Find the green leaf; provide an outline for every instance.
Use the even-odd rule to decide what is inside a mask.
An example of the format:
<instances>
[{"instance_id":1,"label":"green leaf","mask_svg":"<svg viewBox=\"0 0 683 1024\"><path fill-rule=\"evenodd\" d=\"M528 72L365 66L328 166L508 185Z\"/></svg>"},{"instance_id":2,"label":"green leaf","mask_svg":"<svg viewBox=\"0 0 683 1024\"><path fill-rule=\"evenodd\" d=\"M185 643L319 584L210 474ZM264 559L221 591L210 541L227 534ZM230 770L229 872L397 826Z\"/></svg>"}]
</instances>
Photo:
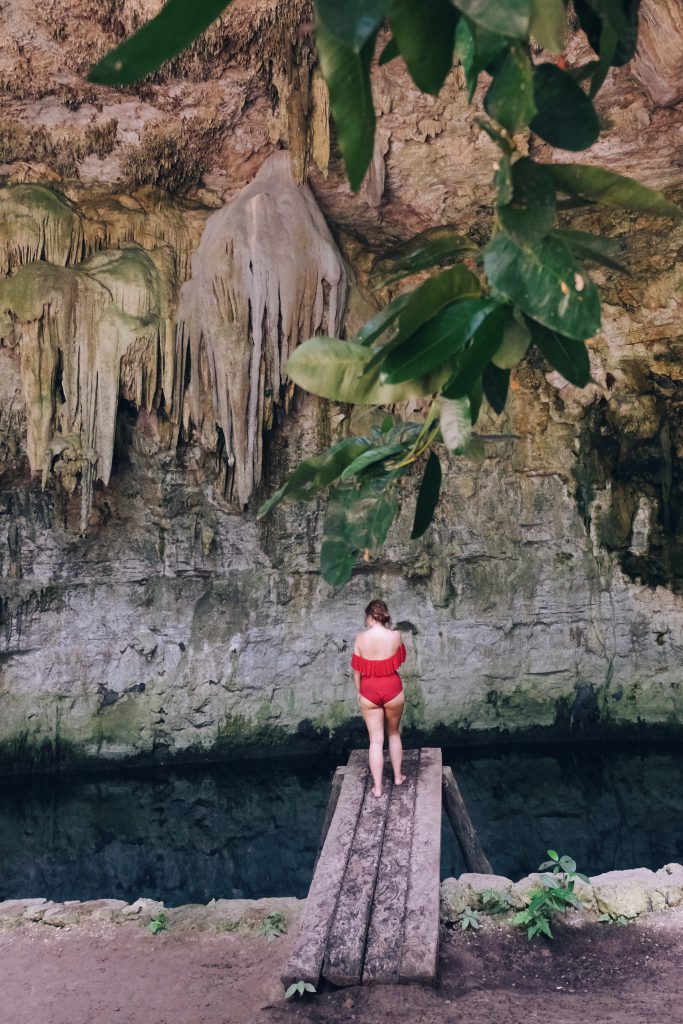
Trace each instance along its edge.
<instances>
[{"instance_id":1,"label":"green leaf","mask_svg":"<svg viewBox=\"0 0 683 1024\"><path fill-rule=\"evenodd\" d=\"M544 917L539 919L538 926L539 924L539 930L552 939L553 937L548 919Z\"/></svg>"},{"instance_id":2,"label":"green leaf","mask_svg":"<svg viewBox=\"0 0 683 1024\"><path fill-rule=\"evenodd\" d=\"M568 23L566 5L564 0L531 0L531 18L529 30L531 36L544 48L554 53L560 53L564 50Z\"/></svg>"},{"instance_id":3,"label":"green leaf","mask_svg":"<svg viewBox=\"0 0 683 1024\"><path fill-rule=\"evenodd\" d=\"M315 993L316 989L314 985L308 982L307 981L304 985L304 989L305 991Z\"/></svg>"},{"instance_id":4,"label":"green leaf","mask_svg":"<svg viewBox=\"0 0 683 1024\"><path fill-rule=\"evenodd\" d=\"M407 292L398 296L362 326L353 339L358 344L369 346L386 330L391 326L410 300L412 292Z\"/></svg>"},{"instance_id":5,"label":"green leaf","mask_svg":"<svg viewBox=\"0 0 683 1024\"><path fill-rule=\"evenodd\" d=\"M398 453L403 450L404 445L400 443L395 443L371 448L363 452L351 463L345 468L341 474L341 479L345 480L361 472L369 466L390 456Z\"/></svg>"},{"instance_id":6,"label":"green leaf","mask_svg":"<svg viewBox=\"0 0 683 1024\"><path fill-rule=\"evenodd\" d=\"M411 335L407 341L388 355L383 365L387 383L396 384L418 378L436 369L460 350L469 340L496 304L493 299L472 299L452 304L430 319Z\"/></svg>"},{"instance_id":7,"label":"green leaf","mask_svg":"<svg viewBox=\"0 0 683 1024\"><path fill-rule=\"evenodd\" d=\"M398 246L386 251L381 260L382 264L391 263L391 272L384 277L384 272L374 272L373 276L382 276L382 284L387 285L430 268L455 262L466 252L479 252L479 247L467 237L457 233L449 224L428 229Z\"/></svg>"},{"instance_id":8,"label":"green leaf","mask_svg":"<svg viewBox=\"0 0 683 1024\"><path fill-rule=\"evenodd\" d=\"M559 862L566 873L573 874L576 870L576 861L570 857L566 855L561 857Z\"/></svg>"},{"instance_id":9,"label":"green leaf","mask_svg":"<svg viewBox=\"0 0 683 1024\"><path fill-rule=\"evenodd\" d=\"M575 255L581 258L623 273L630 275L630 270L614 259L614 254L620 250L617 244L612 238L595 235L589 232L576 231L563 229L554 231L551 233L561 239Z\"/></svg>"},{"instance_id":10,"label":"green leaf","mask_svg":"<svg viewBox=\"0 0 683 1024\"><path fill-rule=\"evenodd\" d=\"M450 0L422 0L418 3L413 0L393 0L389 17L393 36L415 83L422 92L437 95L452 67L454 43L457 15Z\"/></svg>"},{"instance_id":11,"label":"green leaf","mask_svg":"<svg viewBox=\"0 0 683 1024\"><path fill-rule=\"evenodd\" d=\"M454 0L455 6L465 15L483 28L498 34L524 39L528 35L531 13L531 0L466 0Z\"/></svg>"},{"instance_id":12,"label":"green leaf","mask_svg":"<svg viewBox=\"0 0 683 1024\"><path fill-rule=\"evenodd\" d=\"M499 204L498 216L507 233L517 244L533 243L548 234L552 228L555 220L555 181L547 167L537 163L526 156L513 163L511 170L512 196L508 205Z\"/></svg>"},{"instance_id":13,"label":"green leaf","mask_svg":"<svg viewBox=\"0 0 683 1024\"><path fill-rule=\"evenodd\" d=\"M316 24L318 29L321 25L326 34L337 40L345 48L359 54L369 39L374 36L382 24L391 5L391 0L346 0L342 3L337 0L315 0Z\"/></svg>"},{"instance_id":14,"label":"green leaf","mask_svg":"<svg viewBox=\"0 0 683 1024\"><path fill-rule=\"evenodd\" d=\"M509 39L495 32L490 32L471 22L464 17L459 19L456 31L455 43L456 53L464 71L469 94L468 98L470 103L476 89L479 74L488 68L509 46Z\"/></svg>"},{"instance_id":15,"label":"green leaf","mask_svg":"<svg viewBox=\"0 0 683 1024\"><path fill-rule=\"evenodd\" d=\"M550 364L555 369L569 382L579 387L583 387L590 381L590 365L588 353L584 342L563 336L536 323L530 322L533 341Z\"/></svg>"},{"instance_id":16,"label":"green leaf","mask_svg":"<svg viewBox=\"0 0 683 1024\"><path fill-rule=\"evenodd\" d=\"M476 424L483 399L483 384L482 377L478 376L474 382L470 390L468 395L470 403L472 425ZM475 440L472 438L470 444ZM483 442L481 444L483 448Z\"/></svg>"},{"instance_id":17,"label":"green leaf","mask_svg":"<svg viewBox=\"0 0 683 1024\"><path fill-rule=\"evenodd\" d=\"M109 53L90 69L87 77L90 82L107 85L122 85L134 83L146 75L158 69L162 64L188 47L229 5L232 0L204 0L199 4L194 0L168 0L159 14L144 25L138 31Z\"/></svg>"},{"instance_id":18,"label":"green leaf","mask_svg":"<svg viewBox=\"0 0 683 1024\"><path fill-rule=\"evenodd\" d=\"M597 115L591 101L574 79L556 65L547 63L535 67L533 74L533 93L537 109L536 115L530 122L530 129L554 147L576 151L587 149L598 137L600 129Z\"/></svg>"},{"instance_id":19,"label":"green leaf","mask_svg":"<svg viewBox=\"0 0 683 1024\"><path fill-rule=\"evenodd\" d=\"M447 367L419 380L408 381L398 385L383 384L379 382L380 369L377 365L372 371L366 372L372 353L368 348L354 342L321 336L312 338L299 345L294 351L287 362L286 371L294 382L309 392L344 403L361 404L390 405L408 398L422 397L437 392L451 372Z\"/></svg>"},{"instance_id":20,"label":"green leaf","mask_svg":"<svg viewBox=\"0 0 683 1024\"><path fill-rule=\"evenodd\" d=\"M372 447L371 441L364 437L350 437L342 440L322 453L305 460L299 464L282 487L273 494L258 510L257 518L261 518L282 501L289 503L308 498L330 484L341 475L345 468L356 460L359 455Z\"/></svg>"},{"instance_id":21,"label":"green leaf","mask_svg":"<svg viewBox=\"0 0 683 1024\"><path fill-rule=\"evenodd\" d=\"M435 509L439 499L442 477L440 462L437 455L431 451L426 465L418 495L413 527L411 534L411 539L416 539L422 536L432 521Z\"/></svg>"},{"instance_id":22,"label":"green leaf","mask_svg":"<svg viewBox=\"0 0 683 1024\"><path fill-rule=\"evenodd\" d=\"M481 287L476 277L465 266L459 265L443 271L437 275L428 279L410 293L410 297L399 315L397 333L380 348L376 350L368 364L367 371L384 361L388 354L402 345L427 321L447 305L460 299L477 297L481 292Z\"/></svg>"},{"instance_id":23,"label":"green leaf","mask_svg":"<svg viewBox=\"0 0 683 1024\"><path fill-rule=\"evenodd\" d=\"M439 413L441 433L446 447L451 451L456 453L466 445L470 438L472 430L472 424L470 403L467 397L452 400L442 396L439 401Z\"/></svg>"},{"instance_id":24,"label":"green leaf","mask_svg":"<svg viewBox=\"0 0 683 1024\"><path fill-rule=\"evenodd\" d=\"M395 474L380 472L373 474L367 473L362 476L339 483L332 491L328 505L323 531L323 540L320 559L321 573L326 582L336 587L347 581L351 574L356 558L360 554L367 555L381 548L398 509L398 501L393 486Z\"/></svg>"},{"instance_id":25,"label":"green leaf","mask_svg":"<svg viewBox=\"0 0 683 1024\"><path fill-rule=\"evenodd\" d=\"M487 113L511 134L518 132L527 126L536 113L535 92L532 80L532 71L529 59L519 43L513 43L494 77L485 97L484 104Z\"/></svg>"},{"instance_id":26,"label":"green leaf","mask_svg":"<svg viewBox=\"0 0 683 1024\"><path fill-rule=\"evenodd\" d=\"M294 981L286 990L285 995L285 999L289 999L297 992L298 988L298 984Z\"/></svg>"},{"instance_id":27,"label":"green leaf","mask_svg":"<svg viewBox=\"0 0 683 1024\"><path fill-rule=\"evenodd\" d=\"M510 375L510 370L502 370L491 363L485 369L482 376L483 387L484 393L489 404L494 411L499 415L503 410L506 404Z\"/></svg>"},{"instance_id":28,"label":"green leaf","mask_svg":"<svg viewBox=\"0 0 683 1024\"><path fill-rule=\"evenodd\" d=\"M635 53L637 40L639 0L575 0L574 6L582 28L585 32L592 47L602 57L606 37L614 36L615 42L610 44L609 64L613 66L621 66L631 60Z\"/></svg>"},{"instance_id":29,"label":"green leaf","mask_svg":"<svg viewBox=\"0 0 683 1024\"><path fill-rule=\"evenodd\" d=\"M375 45L376 35L372 35L358 52L344 45L321 24L316 24L316 43L323 75L329 89L330 107L337 129L337 141L344 160L347 175L352 191L358 191L372 158L374 146L375 119L370 80L370 67Z\"/></svg>"},{"instance_id":30,"label":"green leaf","mask_svg":"<svg viewBox=\"0 0 683 1024\"><path fill-rule=\"evenodd\" d=\"M507 312L503 306L496 306L486 317L473 335L471 343L463 352L458 360L456 371L443 389L443 395L449 399L462 398L468 394L501 344Z\"/></svg>"},{"instance_id":31,"label":"green leaf","mask_svg":"<svg viewBox=\"0 0 683 1024\"><path fill-rule=\"evenodd\" d=\"M497 192L497 205L501 207L505 206L511 202L513 195L513 190L512 173L510 161L507 156L501 155L498 165L495 172L493 182Z\"/></svg>"},{"instance_id":32,"label":"green leaf","mask_svg":"<svg viewBox=\"0 0 683 1024\"><path fill-rule=\"evenodd\" d=\"M400 52L395 39L391 38L382 50L378 59L379 66L384 66L400 56Z\"/></svg>"},{"instance_id":33,"label":"green leaf","mask_svg":"<svg viewBox=\"0 0 683 1024\"><path fill-rule=\"evenodd\" d=\"M491 359L492 364L503 370L508 370L517 365L525 355L531 342L531 334L523 318L513 314L508 316L503 329L502 342Z\"/></svg>"},{"instance_id":34,"label":"green leaf","mask_svg":"<svg viewBox=\"0 0 683 1024\"><path fill-rule=\"evenodd\" d=\"M492 288L522 310L533 319L572 338L585 338L594 335L600 326L600 301L595 285L576 262L568 249L560 239L550 236L535 244L533 248L519 246L502 230L489 243L484 254L484 266Z\"/></svg>"},{"instance_id":35,"label":"green leaf","mask_svg":"<svg viewBox=\"0 0 683 1024\"><path fill-rule=\"evenodd\" d=\"M566 193L597 202L649 215L670 217L679 222L683 220L683 210L671 203L659 192L644 186L632 179L598 167L570 164L553 164L548 166L559 188Z\"/></svg>"}]
</instances>

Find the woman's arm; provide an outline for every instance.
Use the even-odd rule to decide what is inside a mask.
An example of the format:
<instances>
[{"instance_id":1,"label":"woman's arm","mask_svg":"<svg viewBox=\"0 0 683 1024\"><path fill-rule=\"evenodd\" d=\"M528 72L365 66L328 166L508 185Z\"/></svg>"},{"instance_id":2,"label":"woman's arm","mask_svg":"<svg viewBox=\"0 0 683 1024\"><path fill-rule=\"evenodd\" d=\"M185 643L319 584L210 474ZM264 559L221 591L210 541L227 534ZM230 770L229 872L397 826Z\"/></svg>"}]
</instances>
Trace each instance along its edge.
<instances>
[{"instance_id":1,"label":"woman's arm","mask_svg":"<svg viewBox=\"0 0 683 1024\"><path fill-rule=\"evenodd\" d=\"M355 685L357 692L357 697L360 697L360 689L361 673L357 669L353 669L353 673ZM360 652L357 637L354 645L353 654L360 656Z\"/></svg>"}]
</instances>

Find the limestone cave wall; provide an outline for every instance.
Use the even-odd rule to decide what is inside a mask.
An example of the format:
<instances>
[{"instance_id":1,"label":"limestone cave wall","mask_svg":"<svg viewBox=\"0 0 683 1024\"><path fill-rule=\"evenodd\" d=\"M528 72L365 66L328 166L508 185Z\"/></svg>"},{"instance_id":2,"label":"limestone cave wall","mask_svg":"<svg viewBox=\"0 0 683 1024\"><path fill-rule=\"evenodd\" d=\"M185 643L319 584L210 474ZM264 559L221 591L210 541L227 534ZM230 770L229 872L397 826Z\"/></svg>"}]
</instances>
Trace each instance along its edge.
<instances>
[{"instance_id":1,"label":"limestone cave wall","mask_svg":"<svg viewBox=\"0 0 683 1024\"><path fill-rule=\"evenodd\" d=\"M419 95L396 61L373 72L379 132L372 170L357 197L345 183L311 42L310 11L299 0L238 0L192 49L135 89L108 90L85 83L88 64L160 6L136 1L49 0L37 11L21 0L0 12L0 524L0 761L6 768L312 750L353 742L359 724L348 660L365 603L377 594L387 600L407 639L407 728L435 740L591 735L659 729L679 735L683 719L683 415L683 229L641 216L590 208L565 214L577 228L600 231L618 240L630 275L596 270L603 297L603 330L590 342L593 383L576 390L535 356L516 371L507 410L482 420L486 457L481 463L452 459L435 523L419 541L408 540L416 492L412 481L385 550L334 592L317 573L323 503L289 506L258 522L254 511L300 459L363 424L363 411L319 400L294 389L282 369L293 346L313 333L351 333L388 295L369 291L368 270L390 244L430 225L448 221L483 241L491 223L493 146L476 123L457 67L438 98ZM683 28L676 0L644 0L641 49L632 67L612 71L599 98L604 135L584 157L683 198Z\"/></svg>"}]
</instances>

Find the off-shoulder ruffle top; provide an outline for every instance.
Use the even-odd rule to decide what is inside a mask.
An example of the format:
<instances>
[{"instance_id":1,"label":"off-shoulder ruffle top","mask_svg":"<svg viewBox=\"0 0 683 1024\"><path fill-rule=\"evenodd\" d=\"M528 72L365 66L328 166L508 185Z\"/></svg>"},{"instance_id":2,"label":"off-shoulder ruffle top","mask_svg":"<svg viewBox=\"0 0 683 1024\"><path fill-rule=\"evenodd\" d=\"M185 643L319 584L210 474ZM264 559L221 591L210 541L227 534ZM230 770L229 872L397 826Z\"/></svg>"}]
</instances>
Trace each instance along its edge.
<instances>
[{"instance_id":1,"label":"off-shoulder ruffle top","mask_svg":"<svg viewBox=\"0 0 683 1024\"><path fill-rule=\"evenodd\" d=\"M387 676L397 671L400 665L405 661L406 655L406 649L402 642L398 649L391 657L384 659L368 659L354 653L351 660L352 668L358 671L364 676L376 677Z\"/></svg>"}]
</instances>

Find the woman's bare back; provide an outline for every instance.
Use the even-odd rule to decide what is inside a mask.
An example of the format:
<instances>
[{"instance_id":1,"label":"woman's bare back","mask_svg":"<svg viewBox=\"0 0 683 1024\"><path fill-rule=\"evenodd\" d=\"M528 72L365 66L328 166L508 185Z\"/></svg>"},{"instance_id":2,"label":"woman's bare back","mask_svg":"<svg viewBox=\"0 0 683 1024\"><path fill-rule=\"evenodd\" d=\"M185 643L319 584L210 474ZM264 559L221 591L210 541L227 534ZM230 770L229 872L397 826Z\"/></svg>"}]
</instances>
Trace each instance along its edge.
<instances>
[{"instance_id":1,"label":"woman's bare back","mask_svg":"<svg viewBox=\"0 0 683 1024\"><path fill-rule=\"evenodd\" d=\"M381 625L371 627L356 636L355 648L361 656L373 660L383 660L394 655L402 642L400 633L396 630L391 630Z\"/></svg>"}]
</instances>

